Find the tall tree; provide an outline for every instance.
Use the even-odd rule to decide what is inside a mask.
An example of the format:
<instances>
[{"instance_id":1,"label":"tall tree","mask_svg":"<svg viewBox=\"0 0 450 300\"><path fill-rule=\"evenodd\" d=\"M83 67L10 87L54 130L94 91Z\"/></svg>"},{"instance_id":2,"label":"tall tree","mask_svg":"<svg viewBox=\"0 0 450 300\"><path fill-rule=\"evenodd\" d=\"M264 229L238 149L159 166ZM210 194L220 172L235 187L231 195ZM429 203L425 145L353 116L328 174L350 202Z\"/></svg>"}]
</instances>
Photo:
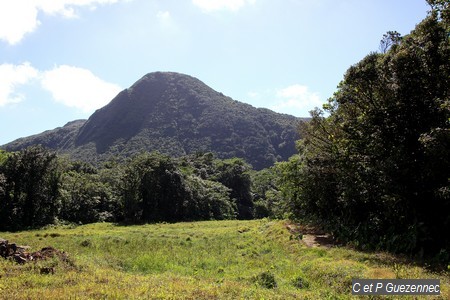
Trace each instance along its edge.
<instances>
[{"instance_id":1,"label":"tall tree","mask_svg":"<svg viewBox=\"0 0 450 300\"><path fill-rule=\"evenodd\" d=\"M123 179L122 187L125 213L126 218L130 221L141 221L145 222L158 221L171 221L180 220L182 216L182 206L185 196L184 183L184 179L177 167L175 163L170 157L162 155L156 152L142 154L134 158L126 169Z\"/></svg>"},{"instance_id":2,"label":"tall tree","mask_svg":"<svg viewBox=\"0 0 450 300\"><path fill-rule=\"evenodd\" d=\"M237 158L229 159L221 161L217 161L216 170L216 174L214 179L231 189L231 198L235 199L238 210L238 219L250 219L254 217L253 206L253 201L251 193L251 181L249 171L250 167L244 160Z\"/></svg>"},{"instance_id":3,"label":"tall tree","mask_svg":"<svg viewBox=\"0 0 450 300\"><path fill-rule=\"evenodd\" d=\"M2 171L4 178L4 194L0 206L0 213L1 217L0 226L5 229L17 229L21 227L29 227L42 225L52 223L56 217L60 206L59 197L59 191L60 175L56 155L46 150L39 146L34 146L8 156L2 167Z\"/></svg>"}]
</instances>

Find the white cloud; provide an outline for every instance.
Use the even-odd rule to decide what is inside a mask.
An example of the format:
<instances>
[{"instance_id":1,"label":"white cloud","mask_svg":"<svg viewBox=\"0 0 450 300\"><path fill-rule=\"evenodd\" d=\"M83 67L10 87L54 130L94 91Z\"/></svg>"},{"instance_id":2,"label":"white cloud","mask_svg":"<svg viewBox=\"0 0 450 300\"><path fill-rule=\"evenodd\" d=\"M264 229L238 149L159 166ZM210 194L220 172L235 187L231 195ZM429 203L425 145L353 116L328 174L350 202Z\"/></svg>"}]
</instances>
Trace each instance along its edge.
<instances>
[{"instance_id":1,"label":"white cloud","mask_svg":"<svg viewBox=\"0 0 450 300\"><path fill-rule=\"evenodd\" d=\"M170 12L166 11L159 11L157 14L157 18L162 21L166 21L170 19L171 15L170 17Z\"/></svg>"},{"instance_id":2,"label":"white cloud","mask_svg":"<svg viewBox=\"0 0 450 300\"><path fill-rule=\"evenodd\" d=\"M35 2L36 7L40 9L45 13L50 14L57 14L66 17L70 18L76 16L75 7L81 7L86 6L91 9L95 9L97 5L112 4L118 2L118 0L56 0L58 1L52 0L36 0Z\"/></svg>"},{"instance_id":3,"label":"white cloud","mask_svg":"<svg viewBox=\"0 0 450 300\"><path fill-rule=\"evenodd\" d=\"M109 83L97 77L90 71L85 69L66 65L56 66L53 70L44 72L42 78L42 84L43 88L49 91L55 100L67 106L76 108L88 113L105 105L111 100L120 92L121 88L115 84Z\"/></svg>"},{"instance_id":4,"label":"white cloud","mask_svg":"<svg viewBox=\"0 0 450 300\"><path fill-rule=\"evenodd\" d=\"M320 98L318 94L310 91L308 87L300 84L297 84L281 89L276 92L276 96L278 100L276 104L270 108L276 111L292 114L303 117L307 117L309 114L308 112L316 107L321 107L323 103Z\"/></svg>"},{"instance_id":5,"label":"white cloud","mask_svg":"<svg viewBox=\"0 0 450 300\"><path fill-rule=\"evenodd\" d=\"M17 88L28 83L33 79L38 77L39 72L34 68L27 62L20 65L4 64L0 65L0 107L10 103L17 103L23 100L25 96L17 91Z\"/></svg>"},{"instance_id":6,"label":"white cloud","mask_svg":"<svg viewBox=\"0 0 450 300\"><path fill-rule=\"evenodd\" d=\"M47 71L40 71L34 68L28 61L19 65L7 64L0 65L0 107L8 104L21 102L26 98L24 94L20 93L19 88L30 84L34 80L41 84L42 88L50 92L54 100L67 106L82 110L84 112L89 113L105 105L117 95L122 90L119 86L105 81L97 77L89 70L72 66L64 65L58 66L51 70Z\"/></svg>"},{"instance_id":7,"label":"white cloud","mask_svg":"<svg viewBox=\"0 0 450 300\"><path fill-rule=\"evenodd\" d=\"M4 40L10 44L16 44L22 39L25 34L34 31L39 24L37 17L38 11L35 5L29 5L29 3L24 1L2 1L0 4L0 40Z\"/></svg>"},{"instance_id":8,"label":"white cloud","mask_svg":"<svg viewBox=\"0 0 450 300\"><path fill-rule=\"evenodd\" d=\"M247 4L253 4L257 1L255 0L192 0L193 4L197 6L203 11L208 13L209 12L224 10L237 11Z\"/></svg>"},{"instance_id":9,"label":"white cloud","mask_svg":"<svg viewBox=\"0 0 450 300\"><path fill-rule=\"evenodd\" d=\"M21 41L26 34L34 31L40 24L38 17L38 13L41 12L52 15L60 15L67 18L77 17L75 9L78 7L88 7L93 9L98 5L115 3L121 0L32 0L11 0L9 1L0 1L0 40L3 40L12 45L16 44Z\"/></svg>"}]
</instances>

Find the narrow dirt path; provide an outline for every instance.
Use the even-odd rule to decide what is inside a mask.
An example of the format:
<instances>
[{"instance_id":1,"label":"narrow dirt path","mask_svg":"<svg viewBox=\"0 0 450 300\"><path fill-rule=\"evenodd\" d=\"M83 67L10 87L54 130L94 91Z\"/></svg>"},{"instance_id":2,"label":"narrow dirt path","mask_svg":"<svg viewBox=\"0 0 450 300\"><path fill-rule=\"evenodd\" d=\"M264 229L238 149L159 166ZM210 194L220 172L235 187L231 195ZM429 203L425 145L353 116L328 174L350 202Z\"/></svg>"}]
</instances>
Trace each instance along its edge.
<instances>
[{"instance_id":1,"label":"narrow dirt path","mask_svg":"<svg viewBox=\"0 0 450 300\"><path fill-rule=\"evenodd\" d=\"M322 231L312 227L308 226L303 226L298 224L288 223L286 226L287 230L293 235L300 238L301 242L308 247L318 247L329 248L336 245L336 243L330 235Z\"/></svg>"}]
</instances>

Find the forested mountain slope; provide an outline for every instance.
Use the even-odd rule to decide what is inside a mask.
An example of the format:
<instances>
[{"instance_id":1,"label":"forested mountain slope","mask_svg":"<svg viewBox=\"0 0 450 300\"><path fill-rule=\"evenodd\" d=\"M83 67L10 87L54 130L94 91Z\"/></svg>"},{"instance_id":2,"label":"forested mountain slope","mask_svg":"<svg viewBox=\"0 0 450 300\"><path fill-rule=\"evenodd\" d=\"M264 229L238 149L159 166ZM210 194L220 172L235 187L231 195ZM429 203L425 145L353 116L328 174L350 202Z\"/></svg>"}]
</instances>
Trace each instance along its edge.
<instances>
[{"instance_id":1,"label":"forested mountain slope","mask_svg":"<svg viewBox=\"0 0 450 300\"><path fill-rule=\"evenodd\" d=\"M285 160L295 153L295 142L299 137L296 129L300 119L292 116L276 113L267 109L257 108L234 100L212 89L196 78L186 75L170 72L156 72L147 74L129 88L122 91L106 106L96 111L87 121L81 120L71 122L62 127L33 136L19 139L3 146L7 150L12 151L22 149L30 145L38 144L57 150L61 153L68 153L72 158L93 162L107 159L112 156L128 156L145 151L157 150L168 155L179 156L191 153L212 151L220 158L241 157L258 169L267 167L278 161Z\"/></svg>"}]
</instances>

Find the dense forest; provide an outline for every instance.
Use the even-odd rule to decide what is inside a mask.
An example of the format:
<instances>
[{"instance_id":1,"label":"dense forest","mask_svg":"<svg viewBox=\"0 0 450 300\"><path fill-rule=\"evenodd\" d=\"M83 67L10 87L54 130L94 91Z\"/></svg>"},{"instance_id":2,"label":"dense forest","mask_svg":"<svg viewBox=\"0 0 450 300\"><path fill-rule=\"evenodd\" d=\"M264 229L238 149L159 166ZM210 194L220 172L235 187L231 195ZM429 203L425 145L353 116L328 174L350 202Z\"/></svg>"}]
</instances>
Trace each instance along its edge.
<instances>
[{"instance_id":1,"label":"dense forest","mask_svg":"<svg viewBox=\"0 0 450 300\"><path fill-rule=\"evenodd\" d=\"M403 37L398 32L388 32L380 42L380 53L372 53L348 69L336 92L324 107L325 112L320 110L313 111L311 122L302 124L300 131L304 139L298 144L299 154L280 166L283 192L288 199L293 214L299 218L308 218L323 225L340 240L366 249L383 249L422 256L439 254L440 258L448 261L450 256L450 43L450 0L428 0L431 10L426 18L408 35Z\"/></svg>"},{"instance_id":2,"label":"dense forest","mask_svg":"<svg viewBox=\"0 0 450 300\"><path fill-rule=\"evenodd\" d=\"M431 9L428 15L409 35L403 36L394 31L386 33L380 44L380 51L372 53L348 69L336 92L324 107L311 112L312 120L302 123L299 129L302 138L297 144L298 153L285 162L280 162L269 168L256 171L241 158L220 159L207 151L174 157L155 152L144 152L123 160L111 159L98 165L68 159L39 146L33 146L17 152L0 152L0 230L16 230L60 222L87 223L101 221L132 223L221 219L247 219L265 217L290 218L319 224L339 241L364 249L380 249L449 262L450 256L450 0L428 0Z\"/></svg>"},{"instance_id":3,"label":"dense forest","mask_svg":"<svg viewBox=\"0 0 450 300\"><path fill-rule=\"evenodd\" d=\"M219 219L249 219L254 217L254 205L251 191L250 166L241 159L232 159L222 160L214 158L213 153L197 154L174 158L155 152L139 154L123 163L109 161L99 168L84 162L74 162L58 156L48 150L37 145L18 152L11 153L1 152L0 167L0 230L14 230L45 225L59 221L82 223L109 221L133 223Z\"/></svg>"}]
</instances>

